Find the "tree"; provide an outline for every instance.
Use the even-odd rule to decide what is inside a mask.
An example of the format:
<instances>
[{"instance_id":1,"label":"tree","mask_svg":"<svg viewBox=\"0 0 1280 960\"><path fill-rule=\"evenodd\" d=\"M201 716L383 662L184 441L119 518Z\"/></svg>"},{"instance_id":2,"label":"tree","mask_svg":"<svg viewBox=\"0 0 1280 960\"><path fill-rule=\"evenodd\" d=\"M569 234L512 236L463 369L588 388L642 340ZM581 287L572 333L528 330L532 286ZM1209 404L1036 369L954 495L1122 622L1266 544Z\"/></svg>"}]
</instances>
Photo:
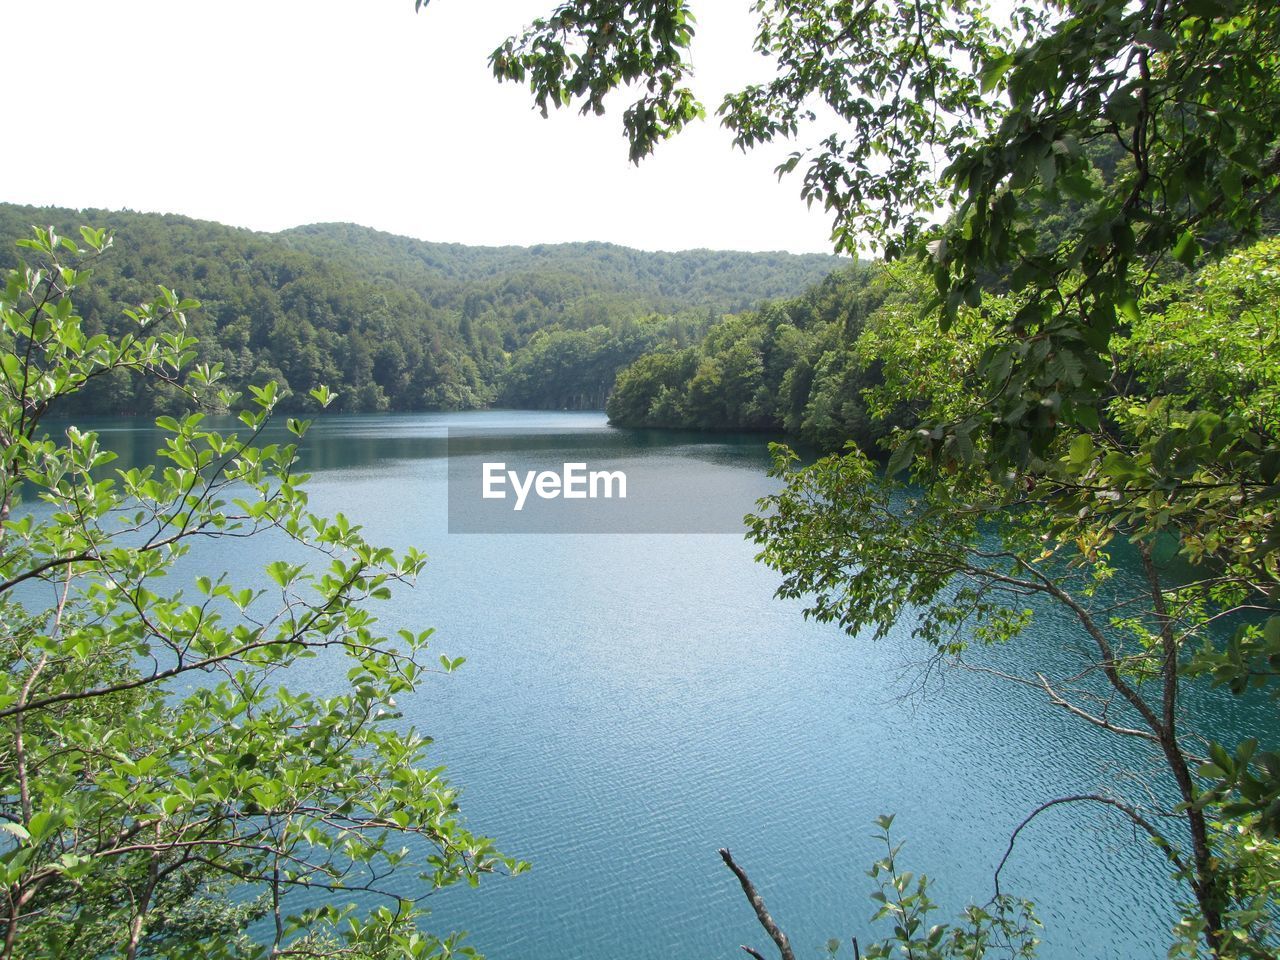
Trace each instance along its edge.
<instances>
[{"instance_id":1,"label":"tree","mask_svg":"<svg viewBox=\"0 0 1280 960\"><path fill-rule=\"evenodd\" d=\"M885 312L863 347L888 368L881 406L925 399L917 426L898 435L887 478L858 450L797 472L753 528L766 560L784 572L787 595L816 595L811 612L850 628L882 628L910 604L925 608L922 635L948 653L954 628L976 619L979 637L1012 638L1025 621L1019 598L1041 596L1071 611L1098 651L1087 676L1103 678L1098 688L1030 677L1053 703L1113 734L1150 742L1159 752L1180 804L1169 812L1186 832L1172 839L1137 808L1096 796L1153 837L1191 893L1180 945L1189 954L1269 956L1274 954L1275 838L1280 827L1280 759L1251 740L1211 748L1203 766L1178 724L1184 679L1205 673L1236 691L1272 685L1280 662L1279 453L1268 352L1276 323L1244 324L1222 304L1268 305L1266 286L1246 281L1247 295L1216 288L1213 273L1200 275L1206 289L1188 297L1166 283L1262 233L1280 184L1280 26L1274 5L1256 0L1077 0L1022 6L999 19L972 0L759 0L756 48L777 67L773 80L726 96L718 112L742 148L798 137L822 117L837 123L779 166L780 175L804 166L802 197L831 211L836 248L874 247L920 260L919 305ZM537 103L600 111L610 90L638 81L645 88L624 119L635 161L702 112L688 82L692 18L687 0L630 0L608 5L572 0L495 49L490 61L499 79L530 82ZM1115 581L1107 550L1131 548L1142 574L1131 615L1111 618L1093 604ZM1240 395L1222 389L1233 366L1222 359L1245 360ZM913 498L895 478L909 467L922 492ZM1234 613L1244 622L1226 640L1213 629ZM1164 551L1191 565L1192 574L1173 576ZM1176 332L1183 354L1154 347Z\"/></svg>"},{"instance_id":2,"label":"tree","mask_svg":"<svg viewBox=\"0 0 1280 960\"><path fill-rule=\"evenodd\" d=\"M415 549L399 554L369 542L346 516L325 519L309 512L296 446L308 423L289 419L289 442L259 442L280 393L272 382L254 389L242 436L205 429L202 414L157 420L166 437L156 465L115 470L95 434L69 427L61 438L44 432L45 418L94 380L127 371L196 398L219 385L220 367L198 362L185 315L199 305L162 288L157 300L128 313L135 331L116 339L86 333L71 299L111 241L101 232L85 228L82 247L45 229L23 244L34 261L8 273L0 300L0 654L5 666L0 685L0 957L253 957L278 956L423 957L469 955L456 936L439 938L418 929L418 900L435 888L523 866L495 852L492 842L469 832L458 815L457 792L429 761L429 739L398 722L394 699L411 692L428 671L428 631L382 635L372 607L419 574L425 558ZM270 534L289 544L291 560L275 560L247 583L222 575L185 576L180 561L207 540ZM307 657L324 657L348 684L332 697L288 688L288 667ZM362 890L383 902L364 914L334 898ZM263 942L249 942L243 931L256 918L270 931ZM292 908L298 890L312 890L310 909ZM437 669L452 670L460 661L441 656ZM314 397L323 406L333 398L321 387ZM237 399L222 389L224 409Z\"/></svg>"},{"instance_id":3,"label":"tree","mask_svg":"<svg viewBox=\"0 0 1280 960\"><path fill-rule=\"evenodd\" d=\"M1180 956L1268 957L1280 946L1275 894L1280 888L1279 754L1259 744L1273 733L1264 726L1239 743L1215 744L1212 718L1190 712L1186 683L1204 675L1242 695L1260 689L1275 698L1280 646L1277 558L1265 541L1275 530L1274 496L1250 497L1248 474L1259 444L1276 442L1275 397L1280 378L1266 348L1280 336L1280 311L1267 294L1277 242L1270 241L1203 273L1180 299L1144 313L1127 338L1114 342L1115 373L1107 404L1094 430L1061 431L1036 470L993 476L990 437L958 432L934 459L915 459L910 489L856 448L792 472L795 455L783 450L778 465L788 484L751 523L763 560L784 574L780 595L809 599L807 613L850 632L881 634L914 610L915 632L945 660L1042 691L1047 702L1110 735L1148 744L1160 772L1135 799L1117 790L1047 800L1028 820L1065 803L1091 803L1123 816L1152 839L1187 892L1178 936ZM947 335L922 335L914 306L892 301L872 317L857 346L863 360L880 362L885 382L869 394L873 411L884 415L906 396L924 401L923 417L959 423L984 403L982 361L1012 336L991 315L1017 313L1023 297L1007 294L961 310ZM1063 677L1035 668L1019 676L995 670L968 656L973 645L1013 641L1030 621L1037 604L1052 604L1069 613L1093 651ZM1265 304L1247 325L1237 322L1241 303ZM929 281L918 271L913 282L923 290Z\"/></svg>"},{"instance_id":4,"label":"tree","mask_svg":"<svg viewBox=\"0 0 1280 960\"><path fill-rule=\"evenodd\" d=\"M614 390L608 399L606 410L611 422L633 427L673 427L685 425L689 417L687 409L687 386L696 369L696 356L692 348L669 353L660 352L646 353L619 373Z\"/></svg>"}]
</instances>

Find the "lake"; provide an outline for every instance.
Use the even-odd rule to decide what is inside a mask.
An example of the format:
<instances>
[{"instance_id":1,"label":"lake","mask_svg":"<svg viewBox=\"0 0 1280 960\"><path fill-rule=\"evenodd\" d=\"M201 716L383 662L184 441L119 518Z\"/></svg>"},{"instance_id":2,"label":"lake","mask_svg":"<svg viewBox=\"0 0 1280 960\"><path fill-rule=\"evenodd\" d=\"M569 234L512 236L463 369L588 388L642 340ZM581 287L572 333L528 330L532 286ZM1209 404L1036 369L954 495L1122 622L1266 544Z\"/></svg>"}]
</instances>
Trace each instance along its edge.
<instances>
[{"instance_id":1,"label":"lake","mask_svg":"<svg viewBox=\"0 0 1280 960\"><path fill-rule=\"evenodd\" d=\"M489 413L335 416L318 420L302 450L315 510L347 513L377 542L423 548L432 557L419 585L380 610L387 627L436 627L436 651L468 660L456 674L437 678L400 703L407 719L436 738L435 755L464 792L462 805L473 828L496 838L502 851L532 861L532 872L434 896L432 929L467 928L471 944L494 960L707 960L740 956L739 943L772 949L716 848L727 845L754 880L800 957L817 958L829 937L870 939L871 883L864 870L882 853L871 836L876 815L894 812L905 868L929 874L947 915L971 899L984 903L1010 831L1038 804L1057 795L1110 788L1119 772L1149 765L1143 746L1110 738L1051 707L1035 691L956 671L922 681L925 650L910 638L909 622L875 645L801 618L801 604L773 599L778 575L758 564L735 522L728 533L458 533L458 498L450 515L446 431L488 436L485 456L506 451L505 460L559 465L589 447L643 468L658 464L676 489L705 490L707 475L734 516L771 487L765 438L610 430L600 413ZM1043 958L1160 958L1167 951L1176 895L1155 849L1109 813L1062 806L1025 831L1003 877L1004 889L1035 900L1045 926ZM1069 621L1049 611L1000 660L1015 668L1067 663L1082 641ZM227 567L246 580L274 554L268 544L219 544L199 555L203 573ZM129 460L154 449L158 432L142 423L115 420L88 423ZM293 680L317 691L343 682L321 657L296 668ZM1244 705L1222 702L1223 725L1245 722Z\"/></svg>"}]
</instances>

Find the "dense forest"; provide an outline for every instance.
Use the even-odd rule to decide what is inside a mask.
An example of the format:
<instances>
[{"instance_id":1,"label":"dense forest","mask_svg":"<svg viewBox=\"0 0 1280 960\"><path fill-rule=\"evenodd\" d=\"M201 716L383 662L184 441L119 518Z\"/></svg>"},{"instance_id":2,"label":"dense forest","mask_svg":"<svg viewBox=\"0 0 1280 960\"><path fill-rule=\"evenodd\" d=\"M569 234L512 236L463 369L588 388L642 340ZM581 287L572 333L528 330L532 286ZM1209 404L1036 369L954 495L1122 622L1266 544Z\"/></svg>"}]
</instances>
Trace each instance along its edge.
<instances>
[{"instance_id":1,"label":"dense forest","mask_svg":"<svg viewBox=\"0 0 1280 960\"><path fill-rule=\"evenodd\" d=\"M836 271L799 296L775 301L715 321L695 344L657 345L620 372L606 408L612 423L621 426L782 432L820 449L835 450L852 440L865 450L876 451L895 427L907 424L914 408L903 401L873 417L868 411L868 393L883 385L879 360L868 339L859 345L868 322L880 309L919 309L930 300L930 291L921 285L919 270L908 265L860 262ZM1084 204L1030 198L1036 209L1035 247L1050 250L1081 226L1090 209ZM1089 145L1089 182L1111 184L1119 170L1131 167L1115 143ZM1010 274L1003 268L987 277L991 290L1008 291ZM1174 263L1164 268L1166 274L1180 270Z\"/></svg>"},{"instance_id":2,"label":"dense forest","mask_svg":"<svg viewBox=\"0 0 1280 960\"><path fill-rule=\"evenodd\" d=\"M481 248L424 242L347 224L310 225L270 235L172 215L0 205L0 209L0 268L15 265L15 242L41 224L73 237L81 223L104 227L114 234L114 246L91 264L96 281L80 306L88 331L123 334L122 309L151 299L159 283L203 303L188 321L206 362L222 364L232 388L274 379L281 386L283 409L309 409L308 391L323 382L338 394L337 408L346 411L461 409L495 405L537 408L600 408L618 371L646 351L684 348L718 317L770 298L797 294L848 260L830 256L701 251L649 253L603 243ZM91 384L74 400L79 411L134 413L174 412L187 404L178 392L120 373Z\"/></svg>"},{"instance_id":3,"label":"dense forest","mask_svg":"<svg viewBox=\"0 0 1280 960\"><path fill-rule=\"evenodd\" d=\"M836 272L801 296L764 305L760 309L722 318L710 327L699 343L655 350L645 354L620 373L607 407L611 421L620 426L782 431L823 448L836 448L851 439L871 448L887 427L869 418L862 392L879 382L876 364L861 362L854 347L868 317L887 300L900 299L906 292L895 289L891 273L860 265Z\"/></svg>"},{"instance_id":4,"label":"dense forest","mask_svg":"<svg viewBox=\"0 0 1280 960\"><path fill-rule=\"evenodd\" d=\"M834 272L799 296L774 301L715 320L693 344L659 343L619 372L606 406L611 422L619 426L783 432L821 450L833 451L853 440L863 450L878 454L895 430L910 423L923 407L911 397L876 406L883 391L883 333L867 329L897 322L904 310L918 315L934 295L924 277L929 264L860 262ZM1098 211L1098 203L1020 195L1034 213L1027 235L1033 248L1043 257L1084 230ZM1151 309L1162 312L1172 303L1191 300L1194 259L1165 258L1149 270ZM1086 147L1087 167L1080 179L1104 190L1133 173L1133 162L1115 142L1100 141ZM1007 295L1019 280L1007 264L985 271L984 285L992 294ZM1258 205L1259 236L1280 234L1280 205L1270 198ZM1205 243L1229 250L1246 238L1220 227L1206 234ZM899 336L921 336L918 323L897 329Z\"/></svg>"}]
</instances>

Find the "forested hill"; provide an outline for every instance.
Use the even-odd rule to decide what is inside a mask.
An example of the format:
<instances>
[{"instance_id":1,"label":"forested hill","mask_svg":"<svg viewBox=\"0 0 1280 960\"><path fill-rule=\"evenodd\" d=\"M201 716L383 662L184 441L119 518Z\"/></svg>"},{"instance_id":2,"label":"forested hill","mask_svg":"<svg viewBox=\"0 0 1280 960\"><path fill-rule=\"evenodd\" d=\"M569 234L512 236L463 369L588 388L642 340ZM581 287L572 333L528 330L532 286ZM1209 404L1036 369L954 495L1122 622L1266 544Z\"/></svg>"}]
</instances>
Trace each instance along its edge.
<instances>
[{"instance_id":1,"label":"forested hill","mask_svg":"<svg viewBox=\"0 0 1280 960\"><path fill-rule=\"evenodd\" d=\"M338 391L342 410L464 409L495 404L550 408L603 406L617 371L643 353L695 343L710 321L768 298L796 294L849 261L829 256L703 251L648 253L603 243L510 247L478 247L424 242L347 224L315 224L270 235L180 216L0 204L0 267L17 262L15 242L39 224L76 238L81 223L108 228L115 236L114 248L93 264L94 280L76 303L90 331L124 332L123 308L152 298L158 283L203 302L190 321L203 360L222 363L232 387L276 379L285 390L285 409L307 408L306 392L321 382ZM122 377L90 385L77 399L85 411L147 413L179 409L183 400Z\"/></svg>"},{"instance_id":2,"label":"forested hill","mask_svg":"<svg viewBox=\"0 0 1280 960\"><path fill-rule=\"evenodd\" d=\"M324 257L344 259L370 275L403 283L431 298L474 292L474 284L528 276L575 278L585 289L633 295L658 310L672 312L693 307L709 307L719 312L739 312L770 299L798 294L849 260L824 254L754 253L705 250L649 252L601 242L486 247L421 241L351 224L333 223L308 225L287 230L277 235L295 248Z\"/></svg>"},{"instance_id":3,"label":"forested hill","mask_svg":"<svg viewBox=\"0 0 1280 960\"><path fill-rule=\"evenodd\" d=\"M607 406L610 421L620 426L785 432L819 448L838 449L849 439L874 452L877 440L897 422L893 416L881 421L870 414L862 393L880 382L878 367L859 356L856 345L869 318L888 303L914 302L914 294L899 290L885 273L865 264L835 272L801 296L767 303L760 308L721 318L694 345L661 347L644 355L619 373Z\"/></svg>"}]
</instances>

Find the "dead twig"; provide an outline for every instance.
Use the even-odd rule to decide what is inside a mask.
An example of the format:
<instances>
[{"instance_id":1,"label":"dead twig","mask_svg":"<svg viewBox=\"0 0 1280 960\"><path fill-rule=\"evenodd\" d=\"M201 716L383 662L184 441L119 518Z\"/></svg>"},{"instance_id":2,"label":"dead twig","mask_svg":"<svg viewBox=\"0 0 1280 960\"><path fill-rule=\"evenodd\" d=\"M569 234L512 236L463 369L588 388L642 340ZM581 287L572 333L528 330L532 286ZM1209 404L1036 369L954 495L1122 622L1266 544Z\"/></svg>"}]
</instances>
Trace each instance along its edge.
<instances>
[{"instance_id":1,"label":"dead twig","mask_svg":"<svg viewBox=\"0 0 1280 960\"><path fill-rule=\"evenodd\" d=\"M722 847L718 852L724 862L737 878L761 925L776 945L783 960L795 960L795 956L786 935L778 926L768 911L761 897L745 872L733 859L728 849ZM759 953L743 945L742 949L758 960L765 960Z\"/></svg>"}]
</instances>

